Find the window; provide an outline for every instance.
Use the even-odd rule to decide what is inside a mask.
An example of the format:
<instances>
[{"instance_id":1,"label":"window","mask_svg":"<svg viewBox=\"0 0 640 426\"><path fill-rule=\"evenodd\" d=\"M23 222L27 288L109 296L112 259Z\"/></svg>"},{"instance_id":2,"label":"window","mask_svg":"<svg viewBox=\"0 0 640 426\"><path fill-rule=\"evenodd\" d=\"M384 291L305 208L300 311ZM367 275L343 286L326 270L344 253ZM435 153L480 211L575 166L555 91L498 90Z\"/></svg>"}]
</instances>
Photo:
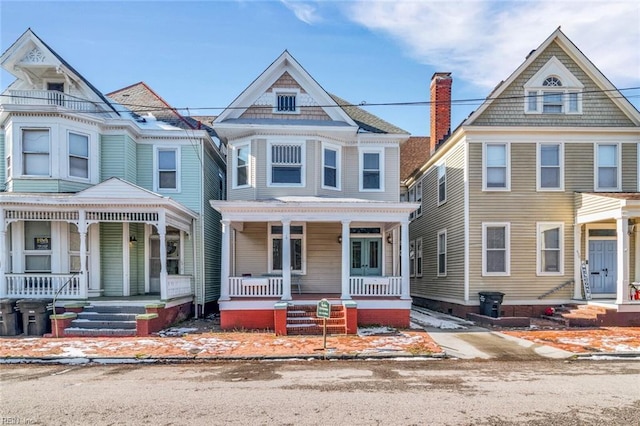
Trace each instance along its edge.
<instances>
[{"instance_id":1,"label":"window","mask_svg":"<svg viewBox=\"0 0 640 426\"><path fill-rule=\"evenodd\" d=\"M51 255L52 253L51 226L50 222L32 221L24 221L24 238L25 272L51 272Z\"/></svg>"},{"instance_id":2,"label":"window","mask_svg":"<svg viewBox=\"0 0 640 426\"><path fill-rule=\"evenodd\" d=\"M341 152L339 147L328 145L323 145L323 176L322 187L330 189L340 189L341 186L340 179Z\"/></svg>"},{"instance_id":3,"label":"window","mask_svg":"<svg viewBox=\"0 0 640 426\"><path fill-rule=\"evenodd\" d=\"M559 114L563 112L563 96L562 92L557 92L543 91L543 97L542 95L543 104L542 113L552 113Z\"/></svg>"},{"instance_id":4,"label":"window","mask_svg":"<svg viewBox=\"0 0 640 426\"><path fill-rule=\"evenodd\" d=\"M420 180L416 185L415 198L416 203L420 204L419 205L414 216L419 217L422 215L422 192L423 194L422 186L422 182L424 181Z\"/></svg>"},{"instance_id":5,"label":"window","mask_svg":"<svg viewBox=\"0 0 640 426\"><path fill-rule=\"evenodd\" d=\"M509 153L509 149L507 144L487 144L484 145L484 165L483 172L484 190L509 190L510 186Z\"/></svg>"},{"instance_id":6,"label":"window","mask_svg":"<svg viewBox=\"0 0 640 426\"><path fill-rule=\"evenodd\" d=\"M409 189L408 194L408 200L411 204L412 203L416 201L416 188L417 187L413 186ZM415 218L416 214L416 212L414 211L412 211L409 216L410 220L412 220Z\"/></svg>"},{"instance_id":7,"label":"window","mask_svg":"<svg viewBox=\"0 0 640 426\"><path fill-rule=\"evenodd\" d=\"M422 238L419 238L415 240L415 248L416 254L415 256L416 260L415 264L416 270L416 277L422 277L423 275L423 255L422 242Z\"/></svg>"},{"instance_id":8,"label":"window","mask_svg":"<svg viewBox=\"0 0 640 426\"><path fill-rule=\"evenodd\" d=\"M236 188L242 187L249 186L250 178L249 158L250 156L250 144L245 144L236 147L235 152L234 162L233 187Z\"/></svg>"},{"instance_id":9,"label":"window","mask_svg":"<svg viewBox=\"0 0 640 426\"><path fill-rule=\"evenodd\" d=\"M437 167L438 187L438 205L443 205L446 201L446 164L442 164Z\"/></svg>"},{"instance_id":10,"label":"window","mask_svg":"<svg viewBox=\"0 0 640 426\"><path fill-rule=\"evenodd\" d=\"M50 176L50 167L49 154L50 146L48 129L23 129L22 132L23 171L23 175L40 176Z\"/></svg>"},{"instance_id":11,"label":"window","mask_svg":"<svg viewBox=\"0 0 640 426\"><path fill-rule=\"evenodd\" d=\"M578 92L570 92L567 94L568 98L568 112L573 113L578 113L580 112L579 107L580 104L579 99L580 96Z\"/></svg>"},{"instance_id":12,"label":"window","mask_svg":"<svg viewBox=\"0 0 640 426\"><path fill-rule=\"evenodd\" d=\"M47 91L48 103L56 105L64 106L64 82L47 82Z\"/></svg>"},{"instance_id":13,"label":"window","mask_svg":"<svg viewBox=\"0 0 640 426\"><path fill-rule=\"evenodd\" d=\"M582 114L582 93L584 86L578 78L556 57L552 56L524 85L524 111L528 114Z\"/></svg>"},{"instance_id":14,"label":"window","mask_svg":"<svg viewBox=\"0 0 640 426\"><path fill-rule=\"evenodd\" d=\"M69 166L69 176L74 177L88 179L89 177L89 140L88 136L70 132L68 136L69 139L68 144Z\"/></svg>"},{"instance_id":15,"label":"window","mask_svg":"<svg viewBox=\"0 0 640 426\"><path fill-rule=\"evenodd\" d=\"M537 111L538 107L537 108L538 98L538 92L536 91L527 91L526 94L526 98L527 106L526 108L527 112L533 112Z\"/></svg>"},{"instance_id":16,"label":"window","mask_svg":"<svg viewBox=\"0 0 640 426\"><path fill-rule=\"evenodd\" d=\"M383 170L383 166L384 160L383 149L375 150L360 150L360 191L384 191Z\"/></svg>"},{"instance_id":17,"label":"window","mask_svg":"<svg viewBox=\"0 0 640 426\"><path fill-rule=\"evenodd\" d=\"M507 223L483 223L482 227L483 235L483 276L498 275L510 275L510 255L509 251L510 237L510 225Z\"/></svg>"},{"instance_id":18,"label":"window","mask_svg":"<svg viewBox=\"0 0 640 426\"><path fill-rule=\"evenodd\" d=\"M6 160L6 172L5 179L7 180L12 177L12 173L11 166L12 168L11 160L11 156L9 155L7 155Z\"/></svg>"},{"instance_id":19,"label":"window","mask_svg":"<svg viewBox=\"0 0 640 426\"><path fill-rule=\"evenodd\" d=\"M538 144L538 190L563 190L563 150L561 144Z\"/></svg>"},{"instance_id":20,"label":"window","mask_svg":"<svg viewBox=\"0 0 640 426\"><path fill-rule=\"evenodd\" d=\"M415 240L411 240L409 244L409 265L410 277L414 277L415 275L416 255L415 251L415 247L416 243Z\"/></svg>"},{"instance_id":21,"label":"window","mask_svg":"<svg viewBox=\"0 0 640 426\"><path fill-rule=\"evenodd\" d=\"M304 145L300 144L270 144L269 158L270 164L270 177L269 181L270 185L289 186L304 186L304 169L303 165L304 153Z\"/></svg>"},{"instance_id":22,"label":"window","mask_svg":"<svg viewBox=\"0 0 640 426\"><path fill-rule=\"evenodd\" d=\"M291 270L304 275L306 268L306 251L304 238L305 232L304 225L292 225L290 227L290 240ZM271 250L269 254L269 272L281 272L283 263L282 250L282 243L283 239L282 235L283 229L283 225L278 225L270 224L269 229L269 239Z\"/></svg>"},{"instance_id":23,"label":"window","mask_svg":"<svg viewBox=\"0 0 640 426\"><path fill-rule=\"evenodd\" d=\"M275 112L282 113L293 113L297 112L296 99L297 93L276 93L276 105Z\"/></svg>"},{"instance_id":24,"label":"window","mask_svg":"<svg viewBox=\"0 0 640 426\"><path fill-rule=\"evenodd\" d=\"M157 181L157 190L178 190L178 170L179 158L177 149L157 149L157 173L156 177Z\"/></svg>"},{"instance_id":25,"label":"window","mask_svg":"<svg viewBox=\"0 0 640 426\"><path fill-rule=\"evenodd\" d=\"M564 227L562 223L537 223L537 236L538 274L543 275L550 274L555 275L559 275L563 274L563 229Z\"/></svg>"},{"instance_id":26,"label":"window","mask_svg":"<svg viewBox=\"0 0 640 426\"><path fill-rule=\"evenodd\" d=\"M447 275L447 230L440 230L437 235L437 257L438 255L437 263L437 276L442 277Z\"/></svg>"},{"instance_id":27,"label":"window","mask_svg":"<svg viewBox=\"0 0 640 426\"><path fill-rule=\"evenodd\" d=\"M619 157L619 146L616 144L596 144L596 190L609 190L618 191L620 188L620 178Z\"/></svg>"}]
</instances>

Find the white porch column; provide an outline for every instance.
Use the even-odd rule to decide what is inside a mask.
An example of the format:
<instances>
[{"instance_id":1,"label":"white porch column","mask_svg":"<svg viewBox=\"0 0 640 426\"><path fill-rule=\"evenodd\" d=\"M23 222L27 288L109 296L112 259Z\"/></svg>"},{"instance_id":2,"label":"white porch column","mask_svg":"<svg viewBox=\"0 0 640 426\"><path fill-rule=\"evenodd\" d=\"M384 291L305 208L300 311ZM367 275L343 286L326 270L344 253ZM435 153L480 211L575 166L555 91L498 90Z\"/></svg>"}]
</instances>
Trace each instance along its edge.
<instances>
[{"instance_id":1,"label":"white porch column","mask_svg":"<svg viewBox=\"0 0 640 426\"><path fill-rule=\"evenodd\" d=\"M410 299L409 260L409 221L410 220L406 219L401 222L401 251L402 255L401 260L401 271L402 275L401 286L401 299Z\"/></svg>"},{"instance_id":2,"label":"white porch column","mask_svg":"<svg viewBox=\"0 0 640 426\"><path fill-rule=\"evenodd\" d=\"M5 214L4 209L0 208L0 298L6 296L7 292L7 287L5 279L6 264L9 257L8 253L6 249L6 231L7 227L5 221Z\"/></svg>"},{"instance_id":3,"label":"white porch column","mask_svg":"<svg viewBox=\"0 0 640 426\"><path fill-rule=\"evenodd\" d=\"M617 229L617 273L616 298L616 304L621 304L628 301L629 272L629 245L628 224L626 216L616 219Z\"/></svg>"},{"instance_id":4,"label":"white porch column","mask_svg":"<svg viewBox=\"0 0 640 426\"><path fill-rule=\"evenodd\" d=\"M79 279L80 285L80 296L85 299L88 295L88 277L86 260L87 246L87 230L86 215L85 210L79 210L78 230L80 238L80 275Z\"/></svg>"},{"instance_id":5,"label":"white porch column","mask_svg":"<svg viewBox=\"0 0 640 426\"><path fill-rule=\"evenodd\" d=\"M573 255L574 259L574 291L573 298L577 300L582 298L582 290L581 267L582 254L581 250L581 238L582 224L574 224L574 251Z\"/></svg>"},{"instance_id":6,"label":"white porch column","mask_svg":"<svg viewBox=\"0 0 640 426\"><path fill-rule=\"evenodd\" d=\"M230 220L225 219L221 220L222 228L221 262L220 285L220 300L226 301L230 299L229 291L230 259L231 233Z\"/></svg>"},{"instance_id":7,"label":"white porch column","mask_svg":"<svg viewBox=\"0 0 640 426\"><path fill-rule=\"evenodd\" d=\"M341 263L341 299L346 300L351 299L350 290L350 220L342 220L342 232L341 236L342 240L341 255L342 258Z\"/></svg>"},{"instance_id":8,"label":"white porch column","mask_svg":"<svg viewBox=\"0 0 640 426\"><path fill-rule=\"evenodd\" d=\"M291 291L291 255L290 220L282 220L282 260L283 286L283 290L281 300L292 300Z\"/></svg>"},{"instance_id":9,"label":"white porch column","mask_svg":"<svg viewBox=\"0 0 640 426\"><path fill-rule=\"evenodd\" d=\"M159 224L158 229L160 249L160 261L161 265L160 278L161 300L166 300L167 296L167 280L168 276L167 272L166 259L167 254L166 251L166 223L165 212L161 211L159 215Z\"/></svg>"}]
</instances>

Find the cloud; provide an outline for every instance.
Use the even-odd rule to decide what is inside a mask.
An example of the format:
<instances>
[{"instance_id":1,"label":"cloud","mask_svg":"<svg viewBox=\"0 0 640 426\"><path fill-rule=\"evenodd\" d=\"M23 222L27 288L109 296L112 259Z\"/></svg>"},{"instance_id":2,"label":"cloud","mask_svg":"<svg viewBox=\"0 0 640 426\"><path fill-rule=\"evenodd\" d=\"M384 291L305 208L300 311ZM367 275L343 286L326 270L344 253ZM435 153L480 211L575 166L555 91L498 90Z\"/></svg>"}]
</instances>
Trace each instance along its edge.
<instances>
[{"instance_id":1,"label":"cloud","mask_svg":"<svg viewBox=\"0 0 640 426\"><path fill-rule=\"evenodd\" d=\"M298 19L310 25L323 21L321 17L317 12L316 7L309 3L304 3L299 1L291 0L280 0L283 5L293 12Z\"/></svg>"},{"instance_id":2,"label":"cloud","mask_svg":"<svg viewBox=\"0 0 640 426\"><path fill-rule=\"evenodd\" d=\"M545 1L405 1L359 1L348 5L344 10L352 21L373 31L390 36L406 49L406 53L420 62L435 67L437 71L450 71L459 77L477 86L491 88L506 78L522 63L529 52L541 44L558 26L614 84L621 88L640 83L640 3L628 0L590 1L565 0Z\"/></svg>"}]
</instances>

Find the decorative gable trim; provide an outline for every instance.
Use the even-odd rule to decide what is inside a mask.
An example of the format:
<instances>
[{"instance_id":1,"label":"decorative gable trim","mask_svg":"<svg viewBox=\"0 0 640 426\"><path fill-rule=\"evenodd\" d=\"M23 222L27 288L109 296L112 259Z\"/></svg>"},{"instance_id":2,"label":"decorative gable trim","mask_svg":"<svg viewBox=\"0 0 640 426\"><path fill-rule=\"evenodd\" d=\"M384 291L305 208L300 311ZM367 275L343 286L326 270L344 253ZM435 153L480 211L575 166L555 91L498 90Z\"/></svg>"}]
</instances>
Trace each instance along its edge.
<instances>
[{"instance_id":1,"label":"decorative gable trim","mask_svg":"<svg viewBox=\"0 0 640 426\"><path fill-rule=\"evenodd\" d=\"M19 63L31 64L44 63L45 61L45 56L42 52L38 47L33 47L22 59Z\"/></svg>"},{"instance_id":2,"label":"decorative gable trim","mask_svg":"<svg viewBox=\"0 0 640 426\"><path fill-rule=\"evenodd\" d=\"M584 85L563 65L557 57L553 56L532 78L525 83L525 88L541 88L546 78L552 76L559 78L562 82L563 87L584 89Z\"/></svg>"}]
</instances>

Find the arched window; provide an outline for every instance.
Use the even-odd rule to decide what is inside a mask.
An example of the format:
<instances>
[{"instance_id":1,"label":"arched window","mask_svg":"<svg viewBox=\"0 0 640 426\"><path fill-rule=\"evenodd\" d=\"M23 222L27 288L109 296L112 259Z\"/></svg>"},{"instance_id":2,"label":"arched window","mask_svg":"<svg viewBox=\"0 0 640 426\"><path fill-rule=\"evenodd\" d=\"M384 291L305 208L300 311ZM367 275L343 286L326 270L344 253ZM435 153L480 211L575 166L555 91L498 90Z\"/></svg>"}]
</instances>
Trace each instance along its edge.
<instances>
[{"instance_id":1,"label":"arched window","mask_svg":"<svg viewBox=\"0 0 640 426\"><path fill-rule=\"evenodd\" d=\"M562 87L562 83L557 77L551 76L545 79L543 83L543 86L548 87Z\"/></svg>"}]
</instances>

